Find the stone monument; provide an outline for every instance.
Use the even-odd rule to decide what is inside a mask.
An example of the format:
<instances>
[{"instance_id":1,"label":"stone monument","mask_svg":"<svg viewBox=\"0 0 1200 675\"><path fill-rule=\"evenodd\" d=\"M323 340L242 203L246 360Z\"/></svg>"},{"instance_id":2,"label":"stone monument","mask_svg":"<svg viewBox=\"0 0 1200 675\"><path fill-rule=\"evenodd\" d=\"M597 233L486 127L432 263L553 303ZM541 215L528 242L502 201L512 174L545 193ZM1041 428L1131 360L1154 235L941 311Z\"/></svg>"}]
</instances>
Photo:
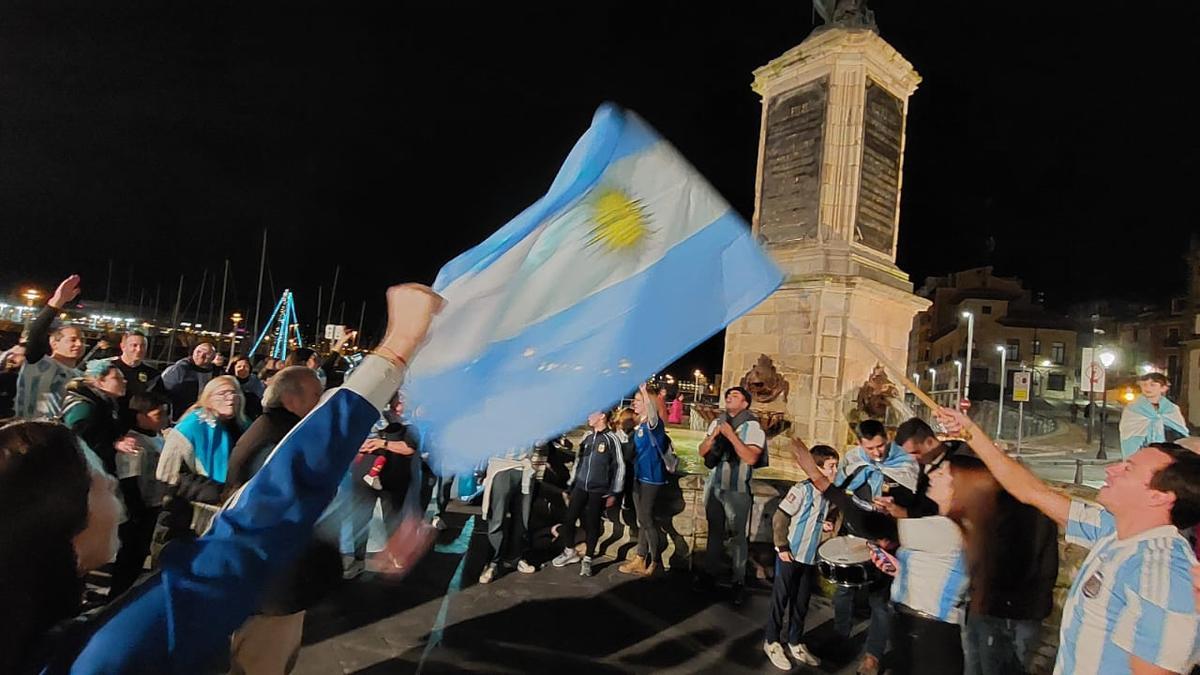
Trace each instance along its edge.
<instances>
[{"instance_id":1,"label":"stone monument","mask_svg":"<svg viewBox=\"0 0 1200 675\"><path fill-rule=\"evenodd\" d=\"M865 383L879 376L878 363L860 340L871 340L894 364L906 365L908 337L914 315L930 303L914 294L908 276L895 265L907 103L921 79L911 64L877 34L872 15L862 2L841 1L826 14L831 20L797 46L755 71L753 87L763 100L752 229L787 276L779 291L727 328L722 382L755 382L753 407L763 415L780 414L790 422L791 432L811 443L826 443L840 449L847 444L850 419L861 418L857 400ZM772 455L786 452L786 433L770 441Z\"/></svg>"}]
</instances>

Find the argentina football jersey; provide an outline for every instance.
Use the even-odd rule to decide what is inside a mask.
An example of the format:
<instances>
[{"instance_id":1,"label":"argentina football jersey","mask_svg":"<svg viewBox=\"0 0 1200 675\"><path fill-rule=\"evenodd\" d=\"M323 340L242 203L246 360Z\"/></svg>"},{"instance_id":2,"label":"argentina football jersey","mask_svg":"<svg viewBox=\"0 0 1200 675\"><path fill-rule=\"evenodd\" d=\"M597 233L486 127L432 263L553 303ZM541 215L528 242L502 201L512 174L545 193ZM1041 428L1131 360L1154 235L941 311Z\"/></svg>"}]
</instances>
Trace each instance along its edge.
<instances>
[{"instance_id":1,"label":"argentina football jersey","mask_svg":"<svg viewBox=\"0 0 1200 675\"><path fill-rule=\"evenodd\" d=\"M806 480L793 486L781 502L779 508L791 517L788 534L789 548L795 562L812 565L815 561L817 549L820 543L822 526L826 516L828 505L827 500L816 490L811 481Z\"/></svg>"},{"instance_id":2,"label":"argentina football jersey","mask_svg":"<svg viewBox=\"0 0 1200 675\"><path fill-rule=\"evenodd\" d=\"M1091 549L1072 585L1063 612L1060 633L1060 648L1054 672L1058 675L1109 675L1131 672L1130 655L1172 672L1186 672L1200 654L1200 618L1196 614L1192 592L1191 569L1197 562L1185 538L1171 525L1155 528L1122 540L1117 538L1116 524L1110 512L1100 507L1075 500L1070 506L1066 535L1067 541Z\"/></svg>"}]
</instances>

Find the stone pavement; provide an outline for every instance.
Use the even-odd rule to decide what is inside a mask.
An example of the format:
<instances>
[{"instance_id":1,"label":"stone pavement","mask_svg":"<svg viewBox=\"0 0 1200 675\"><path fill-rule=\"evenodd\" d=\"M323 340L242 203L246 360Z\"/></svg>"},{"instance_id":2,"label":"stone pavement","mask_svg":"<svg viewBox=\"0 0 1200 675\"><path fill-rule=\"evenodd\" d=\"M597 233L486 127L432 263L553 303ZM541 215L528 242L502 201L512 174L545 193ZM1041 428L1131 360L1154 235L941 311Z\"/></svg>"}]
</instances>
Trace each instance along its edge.
<instances>
[{"instance_id":1,"label":"stone pavement","mask_svg":"<svg viewBox=\"0 0 1200 675\"><path fill-rule=\"evenodd\" d=\"M298 675L467 672L530 673L562 671L572 673L670 672L685 673L778 673L762 652L762 631L769 601L769 588L750 589L743 607L735 608L721 595L699 596L690 591L690 576L679 570L646 581L618 573L612 556L600 559L594 578L579 578L577 564L558 570L547 564L534 575L509 574L486 586L477 583L489 549L481 524L473 514L451 513L449 530L441 533L438 544L405 579L395 582L371 573L343 585L330 599L308 613L302 650L295 671ZM811 643L820 651L822 644L832 645L832 604L816 594L807 617ZM852 654L829 657L821 670L796 669L792 672L854 673ZM865 621L856 622L854 644L861 644ZM531 560L543 564L554 553L545 549Z\"/></svg>"}]
</instances>

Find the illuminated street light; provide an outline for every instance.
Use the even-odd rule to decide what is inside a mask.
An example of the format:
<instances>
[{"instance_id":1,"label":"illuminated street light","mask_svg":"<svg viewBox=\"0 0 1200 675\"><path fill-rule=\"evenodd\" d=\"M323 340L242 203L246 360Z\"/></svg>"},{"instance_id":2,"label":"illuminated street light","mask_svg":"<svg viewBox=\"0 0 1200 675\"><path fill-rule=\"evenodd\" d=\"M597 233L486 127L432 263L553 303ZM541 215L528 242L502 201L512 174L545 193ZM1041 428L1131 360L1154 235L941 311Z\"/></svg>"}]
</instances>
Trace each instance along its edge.
<instances>
[{"instance_id":1,"label":"illuminated street light","mask_svg":"<svg viewBox=\"0 0 1200 675\"><path fill-rule=\"evenodd\" d=\"M973 312L965 311L960 315L968 320L968 330L966 356L966 375L963 384L963 390L962 397L970 401L970 374L973 351L974 317Z\"/></svg>"},{"instance_id":2,"label":"illuminated street light","mask_svg":"<svg viewBox=\"0 0 1200 675\"><path fill-rule=\"evenodd\" d=\"M1000 377L1000 389L998 401L998 410L996 437L998 440L1001 436L1003 417L1003 411L1004 395L1006 380L1006 360L1007 350L1005 346L997 345L995 348L1000 355L1001 362Z\"/></svg>"}]
</instances>

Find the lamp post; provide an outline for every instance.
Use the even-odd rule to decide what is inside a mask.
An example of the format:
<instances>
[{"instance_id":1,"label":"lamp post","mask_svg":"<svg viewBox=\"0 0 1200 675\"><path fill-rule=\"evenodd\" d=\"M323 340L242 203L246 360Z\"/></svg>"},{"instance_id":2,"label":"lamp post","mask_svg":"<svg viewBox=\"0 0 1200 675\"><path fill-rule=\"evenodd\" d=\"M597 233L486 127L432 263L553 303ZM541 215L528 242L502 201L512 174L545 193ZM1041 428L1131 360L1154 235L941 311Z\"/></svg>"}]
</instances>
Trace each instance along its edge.
<instances>
[{"instance_id":1,"label":"lamp post","mask_svg":"<svg viewBox=\"0 0 1200 675\"><path fill-rule=\"evenodd\" d=\"M695 387L694 392L694 403L698 403L700 391L699 382L702 377L702 372L698 369L694 371L694 383Z\"/></svg>"},{"instance_id":2,"label":"lamp post","mask_svg":"<svg viewBox=\"0 0 1200 675\"><path fill-rule=\"evenodd\" d=\"M956 409L960 406L962 398L963 398L961 384L962 386L962 362L959 360L954 360L954 364L956 368L956 374L955 391L957 399L955 405Z\"/></svg>"},{"instance_id":3,"label":"lamp post","mask_svg":"<svg viewBox=\"0 0 1200 675\"><path fill-rule=\"evenodd\" d=\"M233 327L231 333L231 337L230 354L229 359L232 364L237 338L237 331L239 323L241 322L243 318L240 312L236 312L230 317L233 324Z\"/></svg>"},{"instance_id":4,"label":"lamp post","mask_svg":"<svg viewBox=\"0 0 1200 675\"><path fill-rule=\"evenodd\" d=\"M1107 369L1115 362L1116 356L1111 350L1105 350L1099 354L1099 360L1104 369L1104 377L1105 385L1102 389L1102 403L1100 419L1099 442L1099 449L1097 455L1097 459L1102 460L1107 459L1104 440L1107 406Z\"/></svg>"},{"instance_id":5,"label":"lamp post","mask_svg":"<svg viewBox=\"0 0 1200 675\"><path fill-rule=\"evenodd\" d=\"M1000 376L1000 386L998 402L997 429L996 434L997 440L1001 437L1003 417L1003 412L1004 396L1006 381L1006 360L1007 350L1005 346L997 345L996 349L1000 354L1001 363Z\"/></svg>"},{"instance_id":6,"label":"lamp post","mask_svg":"<svg viewBox=\"0 0 1200 675\"><path fill-rule=\"evenodd\" d=\"M970 374L973 351L974 317L973 313L968 311L964 311L961 316L967 319L968 323L968 331L966 355L966 376L963 382L963 393L962 397L970 401L970 396L969 392L970 386Z\"/></svg>"},{"instance_id":7,"label":"lamp post","mask_svg":"<svg viewBox=\"0 0 1200 675\"><path fill-rule=\"evenodd\" d=\"M929 368L929 372L931 376L930 387L930 394L934 396L936 401L936 371L933 367Z\"/></svg>"},{"instance_id":8,"label":"lamp post","mask_svg":"<svg viewBox=\"0 0 1200 675\"><path fill-rule=\"evenodd\" d=\"M28 308L32 308L37 301L43 296L37 289L29 288L22 292L22 297L26 300ZM30 318L33 314L32 310L23 313L25 318L24 322L24 330L28 331L30 323Z\"/></svg>"}]
</instances>

